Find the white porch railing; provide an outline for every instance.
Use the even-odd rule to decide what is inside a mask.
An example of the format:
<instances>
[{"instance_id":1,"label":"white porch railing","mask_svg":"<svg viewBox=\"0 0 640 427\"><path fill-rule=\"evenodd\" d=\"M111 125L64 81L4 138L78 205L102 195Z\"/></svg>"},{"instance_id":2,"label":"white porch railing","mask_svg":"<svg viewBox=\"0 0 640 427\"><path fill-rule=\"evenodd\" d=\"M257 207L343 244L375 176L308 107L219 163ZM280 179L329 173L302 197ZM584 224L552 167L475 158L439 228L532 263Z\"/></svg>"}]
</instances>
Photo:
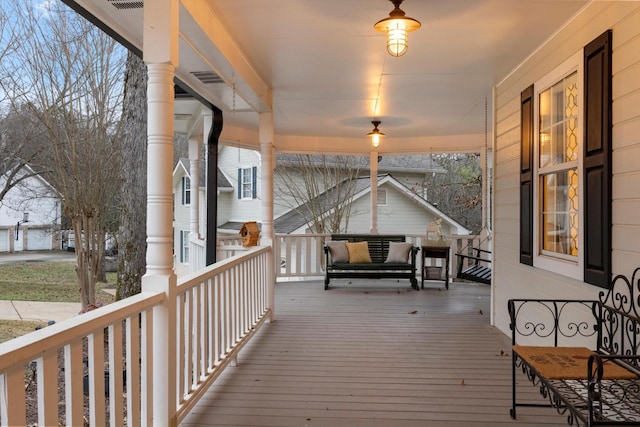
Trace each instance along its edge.
<instances>
[{"instance_id":1,"label":"white porch railing","mask_svg":"<svg viewBox=\"0 0 640 427\"><path fill-rule=\"evenodd\" d=\"M190 237L190 242L189 249L190 253L189 272L192 273L197 272L203 269L206 265L206 240L197 238Z\"/></svg>"},{"instance_id":2,"label":"white porch railing","mask_svg":"<svg viewBox=\"0 0 640 427\"><path fill-rule=\"evenodd\" d=\"M177 396L177 420L180 421L197 401L210 383L214 381L229 363L236 358L238 352L262 324L269 314L268 294L274 278L268 278L269 247L255 247L239 255L216 263L198 274L183 278L178 285L177 312L178 325L177 342L178 361Z\"/></svg>"},{"instance_id":3,"label":"white porch railing","mask_svg":"<svg viewBox=\"0 0 640 427\"><path fill-rule=\"evenodd\" d=\"M233 256L241 252L245 252L248 248L242 248L242 236L222 236L217 238L216 256L216 260L219 261ZM206 267L206 240L198 238L191 237L189 249L190 253L189 272L192 273L200 271Z\"/></svg>"},{"instance_id":4,"label":"white porch railing","mask_svg":"<svg viewBox=\"0 0 640 427\"><path fill-rule=\"evenodd\" d=\"M324 276L324 256L323 247L325 240L330 236L327 234L276 234L274 246L274 256L276 276L280 278L296 278Z\"/></svg>"},{"instance_id":5,"label":"white porch railing","mask_svg":"<svg viewBox=\"0 0 640 427\"><path fill-rule=\"evenodd\" d=\"M323 246L325 241L329 238L330 234L309 234L276 234L274 245L274 256L276 277L285 280L305 278L318 278L324 276L324 257ZM453 254L460 253L471 255L471 247L480 247L488 250L487 242L482 240L481 236L477 235L462 236L458 235L449 235L444 238L449 241L451 248L451 254L449 276L452 277L457 268L457 258ZM245 252L249 249L242 246L242 238L238 236L224 236L217 239L217 261ZM204 241L192 242L193 265L198 267L198 271L205 267L205 250ZM427 236L423 234L407 234L407 240L419 246L424 242L426 244ZM442 266L442 259L428 260L434 266ZM420 268L417 274L421 274Z\"/></svg>"},{"instance_id":6,"label":"white porch railing","mask_svg":"<svg viewBox=\"0 0 640 427\"><path fill-rule=\"evenodd\" d=\"M85 410L89 413L89 423L93 426L153 426L153 405L172 406L165 402L154 401L153 387L162 387L151 382L154 366L153 339L164 339L165 331L154 330L154 308L165 302L166 294L162 292L145 292L4 343L0 344L0 426L27 425L26 411L37 411L37 425L58 425L60 414L64 411L65 425L84 425ZM175 297L176 317L177 329L175 348L176 372L167 372L165 376L176 375L176 389L169 392L176 403L176 413L169 416L177 424L197 401L207 387L237 355L240 350L270 313L269 300L273 279L270 275L271 247L254 247L235 257L229 258L178 281ZM36 391L36 402L27 401L28 387ZM104 396L125 396L116 399Z\"/></svg>"},{"instance_id":7,"label":"white porch railing","mask_svg":"<svg viewBox=\"0 0 640 427\"><path fill-rule=\"evenodd\" d=\"M145 292L140 294L45 328L7 342L0 344L0 423L4 426L27 425L26 412L28 404L32 410L37 407L37 425L59 425L59 402L63 403L66 425L71 426L84 425L85 407L84 398L88 395L89 424L93 426L107 425L107 416L111 425L122 426L126 413L127 425L150 425L151 407L146 400L151 390L153 308L165 299L165 293ZM36 402L26 401L28 387L37 389ZM59 379L62 363L64 396L59 396ZM125 391L125 398L111 399L107 407L105 396L108 391L108 396L122 396ZM107 375L115 371L118 375Z\"/></svg>"},{"instance_id":8,"label":"white porch railing","mask_svg":"<svg viewBox=\"0 0 640 427\"><path fill-rule=\"evenodd\" d=\"M324 257L323 246L325 241L329 238L330 234L276 234L274 249L274 257L276 264L275 270L277 278L289 278L320 277L324 276ZM477 235L462 236L456 235L444 236L450 242L451 250L450 269L449 274L451 278L457 267L457 258L453 254L460 253L471 254L470 248L480 246L486 249L486 243ZM406 234L407 240L419 246L426 244L427 236L419 234ZM434 266L441 266L443 260L430 260ZM421 274L420 267L417 274Z\"/></svg>"}]
</instances>

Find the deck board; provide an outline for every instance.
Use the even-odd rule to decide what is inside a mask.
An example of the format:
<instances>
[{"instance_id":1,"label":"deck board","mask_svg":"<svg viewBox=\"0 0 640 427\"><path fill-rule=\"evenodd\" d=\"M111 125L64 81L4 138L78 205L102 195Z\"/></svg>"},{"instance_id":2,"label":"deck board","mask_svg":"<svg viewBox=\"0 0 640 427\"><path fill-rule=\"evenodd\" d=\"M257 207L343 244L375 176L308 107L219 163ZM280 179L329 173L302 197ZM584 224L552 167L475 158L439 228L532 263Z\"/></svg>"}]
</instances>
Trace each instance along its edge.
<instances>
[{"instance_id":1,"label":"deck board","mask_svg":"<svg viewBox=\"0 0 640 427\"><path fill-rule=\"evenodd\" d=\"M511 398L511 360L509 338L489 325L490 289L484 284L453 283L448 291L439 283L427 284L422 292L409 289L408 281L370 280L333 280L331 290L324 291L321 281L280 283L276 285L276 322L265 325L239 355L238 365L228 368L181 423L182 427L226 426L391 427L436 426L565 426L565 419L550 408L519 408L518 421L509 417ZM518 395L542 403L537 391L521 376Z\"/></svg>"}]
</instances>

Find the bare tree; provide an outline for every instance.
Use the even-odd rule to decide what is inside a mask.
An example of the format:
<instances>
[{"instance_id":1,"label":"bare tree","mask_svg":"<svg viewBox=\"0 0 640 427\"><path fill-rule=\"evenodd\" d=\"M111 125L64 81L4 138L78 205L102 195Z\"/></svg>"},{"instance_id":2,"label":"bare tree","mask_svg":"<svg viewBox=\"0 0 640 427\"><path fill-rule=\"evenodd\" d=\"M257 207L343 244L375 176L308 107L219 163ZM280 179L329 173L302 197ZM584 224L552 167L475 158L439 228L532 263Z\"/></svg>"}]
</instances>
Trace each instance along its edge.
<instances>
[{"instance_id":1,"label":"bare tree","mask_svg":"<svg viewBox=\"0 0 640 427\"><path fill-rule=\"evenodd\" d=\"M142 60L134 54L129 53L126 65L125 88L123 111L123 130L122 163L123 188L121 206L121 223L119 236L117 300L139 293L141 289L141 279L146 269L146 243L147 155L146 147L147 135L146 131L147 117L146 90L147 75L145 66Z\"/></svg>"},{"instance_id":2,"label":"bare tree","mask_svg":"<svg viewBox=\"0 0 640 427\"><path fill-rule=\"evenodd\" d=\"M19 89L10 84L13 75L21 71L15 59L16 51L20 44L19 35L15 28L15 21L12 16L13 7L4 7L0 9L0 178L0 204L11 189L29 178L39 173L34 161L39 151L35 143L42 134L42 127L38 125L36 118L31 114L27 106L19 104ZM30 164L31 169L24 168Z\"/></svg>"},{"instance_id":3,"label":"bare tree","mask_svg":"<svg viewBox=\"0 0 640 427\"><path fill-rule=\"evenodd\" d=\"M23 100L22 105L28 105L44 129L46 136L40 143L46 145L46 161L50 170L47 178L63 197L63 212L69 218L76 237L77 273L83 310L95 307L95 284L101 269L105 239L105 217L112 194L120 187L118 130L122 98L122 77L124 73L124 49L112 39L65 6L55 2L46 2L34 7L29 3L17 2L12 14L20 24L16 28L20 42L14 60L22 66L21 73L14 73L9 84L16 88Z\"/></svg>"},{"instance_id":4,"label":"bare tree","mask_svg":"<svg viewBox=\"0 0 640 427\"><path fill-rule=\"evenodd\" d=\"M278 202L296 211L302 216L309 227L314 233L340 232L342 227L347 229L351 206L350 202L354 194L362 166L365 164L361 157L294 154L296 155L279 155L274 174L281 179L275 181L280 183L275 192L278 196Z\"/></svg>"},{"instance_id":5,"label":"bare tree","mask_svg":"<svg viewBox=\"0 0 640 427\"><path fill-rule=\"evenodd\" d=\"M482 173L479 153L466 153L464 154L451 154L433 155L434 159L446 169L448 173L431 175L422 185L427 185L428 201L434 204L445 213L458 221L464 226L476 234L480 232L482 225Z\"/></svg>"}]
</instances>

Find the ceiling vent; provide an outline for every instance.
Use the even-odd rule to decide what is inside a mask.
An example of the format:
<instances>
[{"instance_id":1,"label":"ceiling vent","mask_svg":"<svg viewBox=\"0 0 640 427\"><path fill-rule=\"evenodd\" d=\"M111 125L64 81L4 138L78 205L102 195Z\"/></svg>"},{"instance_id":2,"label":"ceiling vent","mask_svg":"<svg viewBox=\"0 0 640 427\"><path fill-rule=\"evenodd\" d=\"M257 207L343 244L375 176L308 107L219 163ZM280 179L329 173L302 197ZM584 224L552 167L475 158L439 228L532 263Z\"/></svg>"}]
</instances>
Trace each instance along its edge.
<instances>
[{"instance_id":1,"label":"ceiling vent","mask_svg":"<svg viewBox=\"0 0 640 427\"><path fill-rule=\"evenodd\" d=\"M115 0L107 0L117 9L123 10L136 9L142 9L143 7L143 1L135 1Z\"/></svg>"},{"instance_id":2,"label":"ceiling vent","mask_svg":"<svg viewBox=\"0 0 640 427\"><path fill-rule=\"evenodd\" d=\"M224 83L224 80L220 76L215 73L211 71L197 71L190 73L197 78L202 82L206 84Z\"/></svg>"}]
</instances>

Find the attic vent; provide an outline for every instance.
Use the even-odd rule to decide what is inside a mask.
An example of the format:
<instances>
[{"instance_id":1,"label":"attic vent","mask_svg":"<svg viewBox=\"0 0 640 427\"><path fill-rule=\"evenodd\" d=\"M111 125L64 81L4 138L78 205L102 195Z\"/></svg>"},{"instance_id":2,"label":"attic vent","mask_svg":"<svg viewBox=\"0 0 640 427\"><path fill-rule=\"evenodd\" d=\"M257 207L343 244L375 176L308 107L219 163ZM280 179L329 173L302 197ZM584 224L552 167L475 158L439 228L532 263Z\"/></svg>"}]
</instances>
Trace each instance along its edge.
<instances>
[{"instance_id":1,"label":"attic vent","mask_svg":"<svg viewBox=\"0 0 640 427\"><path fill-rule=\"evenodd\" d=\"M377 192L377 204L380 206L386 206L387 204L387 193L386 189L378 189Z\"/></svg>"},{"instance_id":2,"label":"attic vent","mask_svg":"<svg viewBox=\"0 0 640 427\"><path fill-rule=\"evenodd\" d=\"M201 81L206 84L223 83L224 81L222 78L215 73L211 71L196 71L191 73L192 74Z\"/></svg>"},{"instance_id":3,"label":"attic vent","mask_svg":"<svg viewBox=\"0 0 640 427\"><path fill-rule=\"evenodd\" d=\"M112 0L107 0L117 9L122 9L120 10L129 9L142 9L143 7L143 1L134 1Z\"/></svg>"}]
</instances>

